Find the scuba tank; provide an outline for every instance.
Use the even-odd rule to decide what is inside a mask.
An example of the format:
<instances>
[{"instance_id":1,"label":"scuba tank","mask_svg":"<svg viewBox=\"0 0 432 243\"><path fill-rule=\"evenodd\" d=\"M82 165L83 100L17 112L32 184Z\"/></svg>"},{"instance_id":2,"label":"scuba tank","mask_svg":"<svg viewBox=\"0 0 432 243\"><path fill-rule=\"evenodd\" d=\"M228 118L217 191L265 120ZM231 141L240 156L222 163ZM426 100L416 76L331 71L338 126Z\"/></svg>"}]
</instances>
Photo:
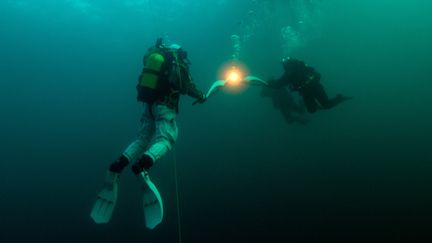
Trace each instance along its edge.
<instances>
[{"instance_id":1,"label":"scuba tank","mask_svg":"<svg viewBox=\"0 0 432 243\"><path fill-rule=\"evenodd\" d=\"M146 87L151 89L158 90L160 87L161 79L163 79L163 65L165 62L165 57L160 53L156 51L152 53L145 59L143 71L139 81L139 85L142 87Z\"/></svg>"},{"instance_id":2,"label":"scuba tank","mask_svg":"<svg viewBox=\"0 0 432 243\"><path fill-rule=\"evenodd\" d=\"M161 38L159 38L154 46L148 49L147 53L144 56L144 67L138 81L137 89L138 93L137 101L152 103L157 100L165 102L166 103L173 103L165 100L177 100L184 87L183 81L185 83L187 79L192 80L190 76L187 59L187 53L182 50L181 46L173 44L168 46L163 44Z\"/></svg>"},{"instance_id":3,"label":"scuba tank","mask_svg":"<svg viewBox=\"0 0 432 243\"><path fill-rule=\"evenodd\" d=\"M141 75L140 76L138 86L148 88L154 90L160 90L163 82L166 78L166 70L165 66L166 60L163 49L164 49L162 42L162 38L158 38L154 47L150 48L144 57L144 67Z\"/></svg>"}]
</instances>

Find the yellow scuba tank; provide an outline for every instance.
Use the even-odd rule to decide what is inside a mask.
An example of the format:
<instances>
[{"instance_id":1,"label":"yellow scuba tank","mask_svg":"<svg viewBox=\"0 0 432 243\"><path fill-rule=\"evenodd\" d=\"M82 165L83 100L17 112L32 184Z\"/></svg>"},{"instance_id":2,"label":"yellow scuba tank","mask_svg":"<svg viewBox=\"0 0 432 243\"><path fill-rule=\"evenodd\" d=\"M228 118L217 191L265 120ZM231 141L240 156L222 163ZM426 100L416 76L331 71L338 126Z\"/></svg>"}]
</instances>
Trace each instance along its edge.
<instances>
[{"instance_id":1,"label":"yellow scuba tank","mask_svg":"<svg viewBox=\"0 0 432 243\"><path fill-rule=\"evenodd\" d=\"M165 61L165 57L160 53L156 51L147 56L144 65L144 67L139 83L140 86L145 87L156 90L160 87L162 78L163 79L164 74L162 68L163 70L163 65Z\"/></svg>"}]
</instances>

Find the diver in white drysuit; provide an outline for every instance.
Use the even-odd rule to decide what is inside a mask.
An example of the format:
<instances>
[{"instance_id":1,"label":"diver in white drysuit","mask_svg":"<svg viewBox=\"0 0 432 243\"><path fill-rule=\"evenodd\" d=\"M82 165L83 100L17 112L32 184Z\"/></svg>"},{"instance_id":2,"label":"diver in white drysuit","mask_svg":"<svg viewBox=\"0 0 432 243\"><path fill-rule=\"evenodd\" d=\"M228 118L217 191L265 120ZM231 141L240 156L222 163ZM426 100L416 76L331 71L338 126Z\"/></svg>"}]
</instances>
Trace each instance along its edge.
<instances>
[{"instance_id":1,"label":"diver in white drysuit","mask_svg":"<svg viewBox=\"0 0 432 243\"><path fill-rule=\"evenodd\" d=\"M179 99L181 94L185 94L197 99L198 103L202 103L206 101L206 97L201 91L196 88L189 71L187 54L179 45L173 44L165 47L160 38L155 46L149 49L144 58L144 68L139 80L137 87L138 95L137 100L143 103L144 109L141 120L141 128L137 139L129 145L123 153L110 167L110 171L116 173L120 173L130 162L134 163L131 168L135 174L139 174L145 170L148 171L152 165L167 153L173 146L176 141L178 134L178 129L175 121L178 110Z\"/></svg>"},{"instance_id":2,"label":"diver in white drysuit","mask_svg":"<svg viewBox=\"0 0 432 243\"><path fill-rule=\"evenodd\" d=\"M162 222L163 216L163 204L161 196L156 187L149 178L148 171L152 165L172 149L178 135L178 131L175 119L177 114L180 95L185 94L197 99L196 103L203 103L208 98L194 85L189 71L187 54L180 46L175 44L167 46L162 43L162 39L158 39L155 46L149 49L144 58L144 68L139 78L137 87L138 95L137 99L144 104L144 110L141 121L141 127L138 138L132 142L117 160L110 165L103 188L98 194L90 215L96 223L108 223L113 213L116 204L118 191L118 181L120 174L128 164L133 163L132 170L138 177L142 183L140 188L142 191L145 222L147 228L152 229Z\"/></svg>"}]
</instances>

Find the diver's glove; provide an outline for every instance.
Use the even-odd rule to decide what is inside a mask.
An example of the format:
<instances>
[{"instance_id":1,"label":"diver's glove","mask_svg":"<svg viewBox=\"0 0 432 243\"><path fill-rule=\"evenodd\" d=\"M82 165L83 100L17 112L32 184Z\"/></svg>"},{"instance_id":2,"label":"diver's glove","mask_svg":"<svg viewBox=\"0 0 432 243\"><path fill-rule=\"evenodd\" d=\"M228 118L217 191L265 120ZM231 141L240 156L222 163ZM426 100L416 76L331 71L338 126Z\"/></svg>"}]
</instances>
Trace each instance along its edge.
<instances>
[{"instance_id":1,"label":"diver's glove","mask_svg":"<svg viewBox=\"0 0 432 243\"><path fill-rule=\"evenodd\" d=\"M200 104L202 104L207 101L207 99L206 95L201 93L199 98L195 99L197 100L193 102L193 105Z\"/></svg>"},{"instance_id":2,"label":"diver's glove","mask_svg":"<svg viewBox=\"0 0 432 243\"><path fill-rule=\"evenodd\" d=\"M275 79L272 77L268 79L267 84L268 87L271 88L275 89L276 87L276 79Z\"/></svg>"}]
</instances>

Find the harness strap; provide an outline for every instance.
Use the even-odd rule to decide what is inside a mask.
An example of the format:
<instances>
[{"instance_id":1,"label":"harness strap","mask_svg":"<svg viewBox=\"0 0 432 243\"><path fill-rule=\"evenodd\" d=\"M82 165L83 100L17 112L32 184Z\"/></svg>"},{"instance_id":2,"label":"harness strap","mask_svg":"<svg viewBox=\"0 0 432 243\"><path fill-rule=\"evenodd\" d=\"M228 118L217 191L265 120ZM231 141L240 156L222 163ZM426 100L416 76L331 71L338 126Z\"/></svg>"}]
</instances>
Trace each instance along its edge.
<instances>
[{"instance_id":1,"label":"harness strap","mask_svg":"<svg viewBox=\"0 0 432 243\"><path fill-rule=\"evenodd\" d=\"M144 73L155 74L153 75L161 76L162 74L162 72L161 71L157 71L149 68L144 67L143 70Z\"/></svg>"}]
</instances>

